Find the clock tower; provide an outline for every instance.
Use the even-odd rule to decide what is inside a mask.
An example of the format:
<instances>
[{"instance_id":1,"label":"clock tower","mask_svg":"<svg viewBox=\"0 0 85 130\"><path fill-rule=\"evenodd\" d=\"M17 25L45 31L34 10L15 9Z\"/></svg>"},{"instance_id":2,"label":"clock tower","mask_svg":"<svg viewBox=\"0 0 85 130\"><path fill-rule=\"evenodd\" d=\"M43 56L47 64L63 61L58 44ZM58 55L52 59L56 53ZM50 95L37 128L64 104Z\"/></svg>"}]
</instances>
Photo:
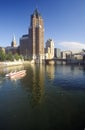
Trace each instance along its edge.
<instances>
[{"instance_id":1,"label":"clock tower","mask_svg":"<svg viewBox=\"0 0 85 130\"><path fill-rule=\"evenodd\" d=\"M30 45L31 49L31 53L32 59L37 59L41 60L44 59L44 26L42 17L38 11L37 9L36 9L31 16L31 21L29 31Z\"/></svg>"}]
</instances>

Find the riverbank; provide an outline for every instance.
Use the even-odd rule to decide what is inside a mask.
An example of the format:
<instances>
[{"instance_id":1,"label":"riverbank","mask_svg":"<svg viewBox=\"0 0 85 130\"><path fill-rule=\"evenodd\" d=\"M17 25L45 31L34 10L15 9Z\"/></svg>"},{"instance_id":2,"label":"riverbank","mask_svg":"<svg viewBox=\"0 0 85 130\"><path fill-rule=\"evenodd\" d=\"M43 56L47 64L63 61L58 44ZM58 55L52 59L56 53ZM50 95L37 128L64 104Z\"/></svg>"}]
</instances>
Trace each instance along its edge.
<instances>
[{"instance_id":1,"label":"riverbank","mask_svg":"<svg viewBox=\"0 0 85 130\"><path fill-rule=\"evenodd\" d=\"M4 67L17 66L21 65L30 64L34 63L34 60L30 61L26 61L22 60L24 61L20 60L18 61L10 61L0 62L0 68Z\"/></svg>"},{"instance_id":2,"label":"riverbank","mask_svg":"<svg viewBox=\"0 0 85 130\"><path fill-rule=\"evenodd\" d=\"M6 61L4 62L0 62L0 67L12 66L21 65L24 63L21 61Z\"/></svg>"}]
</instances>

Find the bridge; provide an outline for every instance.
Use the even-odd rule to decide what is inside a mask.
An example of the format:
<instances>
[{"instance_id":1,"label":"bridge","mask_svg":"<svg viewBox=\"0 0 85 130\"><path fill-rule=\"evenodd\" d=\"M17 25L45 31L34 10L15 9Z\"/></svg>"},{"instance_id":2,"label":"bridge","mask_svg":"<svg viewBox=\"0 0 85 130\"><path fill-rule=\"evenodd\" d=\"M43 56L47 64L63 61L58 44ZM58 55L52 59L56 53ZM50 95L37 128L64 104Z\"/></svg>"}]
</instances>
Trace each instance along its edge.
<instances>
[{"instance_id":1,"label":"bridge","mask_svg":"<svg viewBox=\"0 0 85 130\"><path fill-rule=\"evenodd\" d=\"M62 61L68 62L66 61L71 61L71 59L65 58L64 59L60 58L54 58L50 59L45 59L45 63L50 64L54 64L58 61L64 62ZM70 58L74 57L75 55L79 55L83 56L82 63L84 59L85 62L85 52L80 52L78 53L74 53L70 55ZM81 58L80 60L78 59L79 60L75 62L75 61L73 61L74 63L81 62ZM75 58L73 59L75 60Z\"/></svg>"},{"instance_id":2,"label":"bridge","mask_svg":"<svg viewBox=\"0 0 85 130\"><path fill-rule=\"evenodd\" d=\"M53 59L45 59L45 63L50 64L54 64L58 61L62 61L61 62L65 61L66 63L67 59L55 58L51 58Z\"/></svg>"}]
</instances>

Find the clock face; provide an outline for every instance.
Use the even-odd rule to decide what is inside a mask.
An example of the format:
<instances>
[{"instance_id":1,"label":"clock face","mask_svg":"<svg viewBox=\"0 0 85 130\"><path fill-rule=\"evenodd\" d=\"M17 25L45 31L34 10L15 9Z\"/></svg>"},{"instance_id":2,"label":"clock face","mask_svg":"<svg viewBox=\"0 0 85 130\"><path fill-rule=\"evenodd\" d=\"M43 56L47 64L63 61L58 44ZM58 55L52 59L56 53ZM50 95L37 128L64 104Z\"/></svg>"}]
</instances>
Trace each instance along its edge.
<instances>
[{"instance_id":1,"label":"clock face","mask_svg":"<svg viewBox=\"0 0 85 130\"><path fill-rule=\"evenodd\" d=\"M40 28L43 28L41 27L43 26L39 25Z\"/></svg>"},{"instance_id":2,"label":"clock face","mask_svg":"<svg viewBox=\"0 0 85 130\"><path fill-rule=\"evenodd\" d=\"M38 23L36 27L42 28L43 27L39 24Z\"/></svg>"}]
</instances>

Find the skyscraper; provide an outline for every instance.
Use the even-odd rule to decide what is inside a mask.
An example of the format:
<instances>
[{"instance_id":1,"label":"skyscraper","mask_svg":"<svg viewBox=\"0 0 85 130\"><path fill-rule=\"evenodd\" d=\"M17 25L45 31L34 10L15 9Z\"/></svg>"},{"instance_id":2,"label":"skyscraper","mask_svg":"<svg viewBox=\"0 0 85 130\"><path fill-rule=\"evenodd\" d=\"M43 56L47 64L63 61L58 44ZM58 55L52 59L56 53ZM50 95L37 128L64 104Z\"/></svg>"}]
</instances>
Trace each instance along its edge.
<instances>
[{"instance_id":1,"label":"skyscraper","mask_svg":"<svg viewBox=\"0 0 85 130\"><path fill-rule=\"evenodd\" d=\"M29 38L27 45L29 47L25 48L28 49L28 55L34 60L38 59L39 60L45 59L44 58L44 26L42 17L38 11L37 9L36 9L31 16L30 27L28 30L28 40ZM22 41L22 38L21 39ZM23 43L24 45L24 42Z\"/></svg>"},{"instance_id":2,"label":"skyscraper","mask_svg":"<svg viewBox=\"0 0 85 130\"><path fill-rule=\"evenodd\" d=\"M31 42L31 51L33 59L39 58L43 59L44 53L44 29L43 20L40 14L37 9L36 9L32 15L31 16L31 21L29 31L29 35Z\"/></svg>"}]
</instances>

